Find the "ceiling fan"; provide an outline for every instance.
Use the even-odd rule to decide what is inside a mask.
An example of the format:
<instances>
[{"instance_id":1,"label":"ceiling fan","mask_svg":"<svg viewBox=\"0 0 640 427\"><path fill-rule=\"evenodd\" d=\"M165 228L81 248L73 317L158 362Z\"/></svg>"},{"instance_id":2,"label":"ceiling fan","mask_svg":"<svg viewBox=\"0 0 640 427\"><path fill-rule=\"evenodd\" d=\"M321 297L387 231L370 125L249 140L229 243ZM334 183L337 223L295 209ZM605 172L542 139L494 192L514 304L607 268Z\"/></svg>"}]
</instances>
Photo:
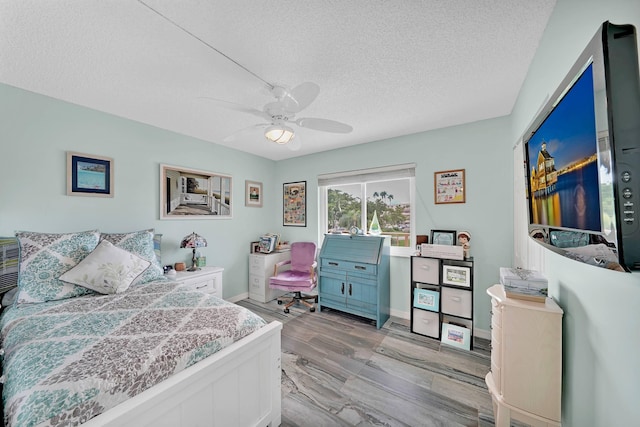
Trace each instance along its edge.
<instances>
[{"instance_id":1,"label":"ceiling fan","mask_svg":"<svg viewBox=\"0 0 640 427\"><path fill-rule=\"evenodd\" d=\"M296 119L295 115L310 105L318 96L320 89L316 83L305 82L289 90L282 86L273 86L269 89L276 100L265 105L262 110L223 100L207 97L201 97L214 102L220 107L251 114L264 119L265 123L260 123L241 130L225 138L225 143L237 139L260 128L264 129L264 136L269 140L278 144L290 144L292 150L300 149L300 141L291 125L320 131L336 133L349 133L354 129L350 125L329 119L306 117Z\"/></svg>"}]
</instances>

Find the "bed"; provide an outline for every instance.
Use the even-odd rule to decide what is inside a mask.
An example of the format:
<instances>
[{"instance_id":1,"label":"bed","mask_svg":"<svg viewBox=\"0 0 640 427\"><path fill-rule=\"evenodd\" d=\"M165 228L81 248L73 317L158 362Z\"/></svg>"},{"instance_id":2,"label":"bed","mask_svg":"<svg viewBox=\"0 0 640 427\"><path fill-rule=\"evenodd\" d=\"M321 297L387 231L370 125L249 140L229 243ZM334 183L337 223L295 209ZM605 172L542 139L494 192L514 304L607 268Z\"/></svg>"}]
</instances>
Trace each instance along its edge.
<instances>
[{"instance_id":1,"label":"bed","mask_svg":"<svg viewBox=\"0 0 640 427\"><path fill-rule=\"evenodd\" d=\"M243 307L191 289L148 270L158 267L153 250L153 234L145 230L136 234L135 244L131 244L132 233L106 235L93 231L83 235L43 235L39 233L17 233L21 251L20 272L16 302L4 310L0 322L3 356L3 391L5 426L179 426L276 426L280 424L280 333L282 326L279 322L268 323ZM121 290L125 261L114 262L121 255L133 264L129 286ZM110 267L95 262L107 253ZM109 293L99 287L106 284L118 284ZM118 280L111 280L104 270L119 273ZM148 261L139 263L143 251ZM86 288L97 285L101 292Z\"/></svg>"}]
</instances>

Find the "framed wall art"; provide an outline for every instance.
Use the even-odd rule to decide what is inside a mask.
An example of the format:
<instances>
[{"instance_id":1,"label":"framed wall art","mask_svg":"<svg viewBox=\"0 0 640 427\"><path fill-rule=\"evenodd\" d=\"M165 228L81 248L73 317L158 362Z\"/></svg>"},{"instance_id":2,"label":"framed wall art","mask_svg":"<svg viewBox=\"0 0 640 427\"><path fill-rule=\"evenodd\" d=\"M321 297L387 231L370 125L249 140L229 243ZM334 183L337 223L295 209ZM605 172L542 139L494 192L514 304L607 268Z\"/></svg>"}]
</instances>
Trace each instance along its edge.
<instances>
[{"instance_id":1,"label":"framed wall art","mask_svg":"<svg viewBox=\"0 0 640 427\"><path fill-rule=\"evenodd\" d=\"M431 240L432 244L447 245L455 245L456 241L456 230L431 230Z\"/></svg>"},{"instance_id":2,"label":"framed wall art","mask_svg":"<svg viewBox=\"0 0 640 427\"><path fill-rule=\"evenodd\" d=\"M306 227L306 181L298 181L300 182L283 183L283 226L295 226Z\"/></svg>"},{"instance_id":3,"label":"framed wall art","mask_svg":"<svg viewBox=\"0 0 640 427\"><path fill-rule=\"evenodd\" d=\"M440 171L434 173L434 196L436 204L465 203L465 169L459 169L457 170Z\"/></svg>"},{"instance_id":4,"label":"framed wall art","mask_svg":"<svg viewBox=\"0 0 640 427\"><path fill-rule=\"evenodd\" d=\"M442 323L442 327L441 342L449 345L467 350L470 350L471 338L471 330L467 328L455 325L448 323Z\"/></svg>"},{"instance_id":5,"label":"framed wall art","mask_svg":"<svg viewBox=\"0 0 640 427\"><path fill-rule=\"evenodd\" d=\"M67 152L67 195L103 197L114 197L114 164L112 158L85 154L74 152Z\"/></svg>"},{"instance_id":6,"label":"framed wall art","mask_svg":"<svg viewBox=\"0 0 640 427\"><path fill-rule=\"evenodd\" d=\"M458 286L471 287L471 272L470 268L460 266L443 264L442 269L443 269L442 282L446 284Z\"/></svg>"},{"instance_id":7,"label":"framed wall art","mask_svg":"<svg viewBox=\"0 0 640 427\"><path fill-rule=\"evenodd\" d=\"M414 295L413 306L415 307L437 312L439 309L439 292L427 289L415 288L414 291Z\"/></svg>"},{"instance_id":8,"label":"framed wall art","mask_svg":"<svg viewBox=\"0 0 640 427\"><path fill-rule=\"evenodd\" d=\"M262 207L263 203L263 186L261 182L250 181L246 180L245 183L245 206L252 207Z\"/></svg>"},{"instance_id":9,"label":"framed wall art","mask_svg":"<svg viewBox=\"0 0 640 427\"><path fill-rule=\"evenodd\" d=\"M232 176L199 170L167 165L160 165L160 219L232 219Z\"/></svg>"}]
</instances>

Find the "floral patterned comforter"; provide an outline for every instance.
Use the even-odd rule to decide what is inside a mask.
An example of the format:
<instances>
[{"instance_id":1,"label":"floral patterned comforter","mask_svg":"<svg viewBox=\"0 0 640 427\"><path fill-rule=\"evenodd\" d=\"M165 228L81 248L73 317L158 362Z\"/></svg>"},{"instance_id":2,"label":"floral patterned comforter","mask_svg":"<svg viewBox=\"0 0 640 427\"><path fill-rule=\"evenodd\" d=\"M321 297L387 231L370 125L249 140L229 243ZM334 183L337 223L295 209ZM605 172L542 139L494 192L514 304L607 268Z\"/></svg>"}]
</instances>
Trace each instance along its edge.
<instances>
[{"instance_id":1,"label":"floral patterned comforter","mask_svg":"<svg viewBox=\"0 0 640 427\"><path fill-rule=\"evenodd\" d=\"M161 281L135 286L121 294L85 296L37 304L25 304L6 308L0 321L3 355L5 426L72 426L82 423L257 330L266 324L263 319L242 307L172 282Z\"/></svg>"}]
</instances>

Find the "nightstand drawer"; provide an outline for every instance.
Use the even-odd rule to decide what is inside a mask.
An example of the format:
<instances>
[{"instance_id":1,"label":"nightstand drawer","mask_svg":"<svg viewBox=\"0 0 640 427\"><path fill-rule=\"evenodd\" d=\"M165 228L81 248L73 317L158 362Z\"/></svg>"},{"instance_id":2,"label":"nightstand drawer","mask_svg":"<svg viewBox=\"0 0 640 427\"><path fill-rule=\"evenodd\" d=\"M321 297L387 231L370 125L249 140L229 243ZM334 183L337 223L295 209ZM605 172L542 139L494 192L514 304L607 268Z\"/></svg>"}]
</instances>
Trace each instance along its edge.
<instances>
[{"instance_id":1,"label":"nightstand drawer","mask_svg":"<svg viewBox=\"0 0 640 427\"><path fill-rule=\"evenodd\" d=\"M209 280L204 279L204 280L195 281L191 281L185 282L185 285L191 288L191 289L196 290L207 293L213 294L217 293L216 285L216 281L212 279L207 279Z\"/></svg>"}]
</instances>

